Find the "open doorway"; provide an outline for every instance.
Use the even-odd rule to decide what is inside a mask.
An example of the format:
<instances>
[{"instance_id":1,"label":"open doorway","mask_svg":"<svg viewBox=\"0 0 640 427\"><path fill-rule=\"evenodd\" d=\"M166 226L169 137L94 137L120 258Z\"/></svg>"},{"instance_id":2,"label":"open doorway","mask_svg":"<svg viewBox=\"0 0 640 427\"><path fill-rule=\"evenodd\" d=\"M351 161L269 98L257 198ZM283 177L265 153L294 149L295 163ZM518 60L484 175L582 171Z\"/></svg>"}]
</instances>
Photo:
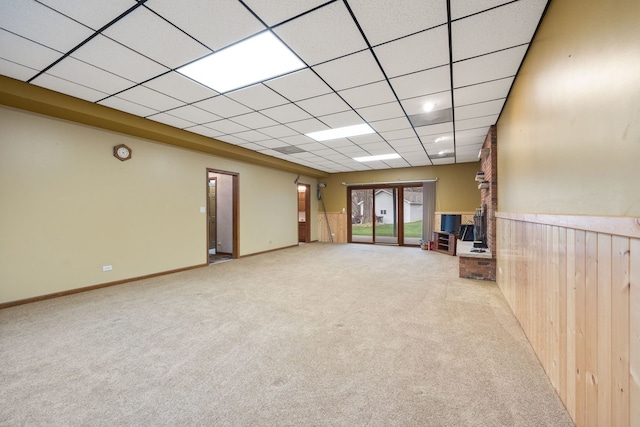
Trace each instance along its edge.
<instances>
[{"instance_id":1,"label":"open doorway","mask_svg":"<svg viewBox=\"0 0 640 427\"><path fill-rule=\"evenodd\" d=\"M238 258L237 228L238 220L238 174L236 173L207 169L207 261L210 264Z\"/></svg>"},{"instance_id":2,"label":"open doorway","mask_svg":"<svg viewBox=\"0 0 640 427\"><path fill-rule=\"evenodd\" d=\"M298 241L304 243L311 242L310 232L311 232L309 223L310 215L310 191L311 186L307 184L297 184L298 198Z\"/></svg>"}]
</instances>

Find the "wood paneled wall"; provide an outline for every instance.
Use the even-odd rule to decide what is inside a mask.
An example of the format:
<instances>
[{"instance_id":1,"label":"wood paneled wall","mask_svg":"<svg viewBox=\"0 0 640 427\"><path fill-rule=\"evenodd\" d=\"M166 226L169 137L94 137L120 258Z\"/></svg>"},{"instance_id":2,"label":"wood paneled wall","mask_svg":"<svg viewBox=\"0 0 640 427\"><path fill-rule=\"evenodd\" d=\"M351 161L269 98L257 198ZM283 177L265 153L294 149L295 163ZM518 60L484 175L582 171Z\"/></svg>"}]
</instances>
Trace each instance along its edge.
<instances>
[{"instance_id":1,"label":"wood paneled wall","mask_svg":"<svg viewBox=\"0 0 640 427\"><path fill-rule=\"evenodd\" d=\"M497 282L520 323L550 380L577 426L640 426L640 225L638 219L505 214L497 214Z\"/></svg>"},{"instance_id":2,"label":"wood paneled wall","mask_svg":"<svg viewBox=\"0 0 640 427\"><path fill-rule=\"evenodd\" d=\"M333 236L333 243L347 243L347 217L346 213L336 212L327 212L325 217L325 212L318 212L318 242L330 242L329 227ZM327 227L327 220L328 220L329 228Z\"/></svg>"}]
</instances>

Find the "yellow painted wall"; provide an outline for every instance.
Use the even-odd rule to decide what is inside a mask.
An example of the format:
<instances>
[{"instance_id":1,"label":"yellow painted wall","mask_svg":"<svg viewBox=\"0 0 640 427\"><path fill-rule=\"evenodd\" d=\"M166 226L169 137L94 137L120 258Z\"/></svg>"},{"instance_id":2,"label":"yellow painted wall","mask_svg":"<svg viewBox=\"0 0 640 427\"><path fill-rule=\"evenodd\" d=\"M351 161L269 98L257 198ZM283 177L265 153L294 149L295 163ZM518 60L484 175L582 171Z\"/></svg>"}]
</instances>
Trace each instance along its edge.
<instances>
[{"instance_id":1,"label":"yellow painted wall","mask_svg":"<svg viewBox=\"0 0 640 427\"><path fill-rule=\"evenodd\" d=\"M297 187L294 182L297 174L153 142L145 139L5 107L0 107L0 294L1 303L202 264L206 263L207 242L206 229L206 214L200 212L200 207L206 206L206 169L211 168L239 173L240 196L239 247L241 256L297 244ZM113 145L125 143L132 148L133 158L123 163L112 156ZM302 176L299 181L316 186L316 179ZM312 221L316 221L317 201L312 203ZM102 265L113 265L113 271L103 272ZM312 239L317 239L317 230L312 230Z\"/></svg>"},{"instance_id":2,"label":"yellow painted wall","mask_svg":"<svg viewBox=\"0 0 640 427\"><path fill-rule=\"evenodd\" d=\"M520 213L577 214L619 216L640 216L640 0L563 0L552 2L517 78L498 124L498 211Z\"/></svg>"},{"instance_id":3,"label":"yellow painted wall","mask_svg":"<svg viewBox=\"0 0 640 427\"><path fill-rule=\"evenodd\" d=\"M387 182L438 179L436 187L436 212L473 212L480 204L480 192L475 181L475 176L479 168L479 162L453 165L428 166L409 168L332 174L328 177L320 180L327 183L327 187L323 190L323 198L328 212L338 212L347 207L347 197L346 186L342 185L342 181L349 184L380 182Z\"/></svg>"}]
</instances>

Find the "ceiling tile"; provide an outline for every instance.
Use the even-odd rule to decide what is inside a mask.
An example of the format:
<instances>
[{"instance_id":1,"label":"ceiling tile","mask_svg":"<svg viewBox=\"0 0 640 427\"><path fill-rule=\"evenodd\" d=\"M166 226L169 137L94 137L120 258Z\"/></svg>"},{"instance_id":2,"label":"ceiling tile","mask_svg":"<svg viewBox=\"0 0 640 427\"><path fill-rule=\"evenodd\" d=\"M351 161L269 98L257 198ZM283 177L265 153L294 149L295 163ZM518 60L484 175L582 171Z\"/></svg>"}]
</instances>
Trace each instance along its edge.
<instances>
[{"instance_id":1,"label":"ceiling tile","mask_svg":"<svg viewBox=\"0 0 640 427\"><path fill-rule=\"evenodd\" d=\"M312 139L303 135L293 135L295 136L290 136L281 138L279 139L287 144L288 144L296 146L300 146L314 143L316 142Z\"/></svg>"},{"instance_id":2,"label":"ceiling tile","mask_svg":"<svg viewBox=\"0 0 640 427\"><path fill-rule=\"evenodd\" d=\"M350 110L350 108L339 96L334 93L327 94L301 101L297 103L302 109L315 116L320 116Z\"/></svg>"},{"instance_id":3,"label":"ceiling tile","mask_svg":"<svg viewBox=\"0 0 640 427\"><path fill-rule=\"evenodd\" d=\"M217 92L190 79L176 72L170 72L146 82L142 85L187 103L199 101L219 94Z\"/></svg>"},{"instance_id":4,"label":"ceiling tile","mask_svg":"<svg viewBox=\"0 0 640 427\"><path fill-rule=\"evenodd\" d=\"M472 138L476 137L480 137L485 138L489 131L489 126L485 127L467 130L456 130L456 139Z\"/></svg>"},{"instance_id":5,"label":"ceiling tile","mask_svg":"<svg viewBox=\"0 0 640 427\"><path fill-rule=\"evenodd\" d=\"M158 112L152 109L129 101L118 97L113 96L98 102L100 104L119 110L133 114L138 116L145 117L152 114L156 114Z\"/></svg>"},{"instance_id":6,"label":"ceiling tile","mask_svg":"<svg viewBox=\"0 0 640 427\"><path fill-rule=\"evenodd\" d=\"M42 45L23 38L4 30L0 30L0 57L18 64L35 69L42 69L49 65L62 56L60 52L46 47Z\"/></svg>"},{"instance_id":7,"label":"ceiling tile","mask_svg":"<svg viewBox=\"0 0 640 427\"><path fill-rule=\"evenodd\" d=\"M288 103L289 101L262 83L227 93L226 96L246 106L255 110L259 110Z\"/></svg>"},{"instance_id":8,"label":"ceiling tile","mask_svg":"<svg viewBox=\"0 0 640 427\"><path fill-rule=\"evenodd\" d=\"M123 78L70 57L69 56L48 70L48 74L65 79L96 90L110 94L118 92L134 85L132 81Z\"/></svg>"},{"instance_id":9,"label":"ceiling tile","mask_svg":"<svg viewBox=\"0 0 640 427\"><path fill-rule=\"evenodd\" d=\"M461 120L484 116L500 114L505 101L505 99L497 100L464 106L456 108L455 112L455 116L456 120Z\"/></svg>"},{"instance_id":10,"label":"ceiling tile","mask_svg":"<svg viewBox=\"0 0 640 427\"><path fill-rule=\"evenodd\" d=\"M310 10L325 3L327 0L279 0L275 2L271 0L244 0L245 4L264 21L268 26L273 26Z\"/></svg>"},{"instance_id":11,"label":"ceiling tile","mask_svg":"<svg viewBox=\"0 0 640 427\"><path fill-rule=\"evenodd\" d=\"M316 118L311 118L303 120L289 123L288 122L287 126L292 129L300 133L306 134L307 133L328 129L329 127Z\"/></svg>"},{"instance_id":12,"label":"ceiling tile","mask_svg":"<svg viewBox=\"0 0 640 427\"><path fill-rule=\"evenodd\" d=\"M234 135L247 141L254 142L263 141L268 139L270 138L266 135L254 130L250 130L250 131L241 132L239 133L235 133Z\"/></svg>"},{"instance_id":13,"label":"ceiling tile","mask_svg":"<svg viewBox=\"0 0 640 427\"><path fill-rule=\"evenodd\" d=\"M250 129L237 123L233 122L229 120L222 120L214 122L208 123L204 126L226 134L235 133L245 131Z\"/></svg>"},{"instance_id":14,"label":"ceiling tile","mask_svg":"<svg viewBox=\"0 0 640 427\"><path fill-rule=\"evenodd\" d=\"M47 74L42 74L31 82L32 83L39 86L89 101L94 102L107 96L107 94L75 83L74 82L63 79Z\"/></svg>"},{"instance_id":15,"label":"ceiling tile","mask_svg":"<svg viewBox=\"0 0 640 427\"><path fill-rule=\"evenodd\" d=\"M384 80L384 76L381 71L370 50L367 50L318 65L312 68L335 90L340 90ZM352 71L357 70L357 72Z\"/></svg>"},{"instance_id":16,"label":"ceiling tile","mask_svg":"<svg viewBox=\"0 0 640 427\"><path fill-rule=\"evenodd\" d=\"M383 82L374 83L338 92L353 108L361 108L395 101L396 99L387 82L383 80Z\"/></svg>"},{"instance_id":17,"label":"ceiling tile","mask_svg":"<svg viewBox=\"0 0 640 427\"><path fill-rule=\"evenodd\" d=\"M411 137L409 138L404 138L400 139L390 140L388 142L391 146L395 148L410 147L414 148L414 150L422 150L421 141L416 137Z\"/></svg>"},{"instance_id":18,"label":"ceiling tile","mask_svg":"<svg viewBox=\"0 0 640 427\"><path fill-rule=\"evenodd\" d=\"M170 68L176 68L210 53L211 51L178 29L143 7L139 7L135 11L105 30L103 34Z\"/></svg>"},{"instance_id":19,"label":"ceiling tile","mask_svg":"<svg viewBox=\"0 0 640 427\"><path fill-rule=\"evenodd\" d=\"M0 58L0 74L19 80L23 81L27 81L38 73L38 70L31 68Z\"/></svg>"},{"instance_id":20,"label":"ceiling tile","mask_svg":"<svg viewBox=\"0 0 640 427\"><path fill-rule=\"evenodd\" d=\"M452 144L454 140L453 133L452 131L448 132L447 131L443 132L430 135L426 135L420 136L420 138L424 147L431 147L435 144L446 143Z\"/></svg>"},{"instance_id":21,"label":"ceiling tile","mask_svg":"<svg viewBox=\"0 0 640 427\"><path fill-rule=\"evenodd\" d=\"M265 128L261 128L260 131L266 135L268 135L273 138L281 138L284 136L288 136L295 135L299 133L289 127L284 125L277 125L275 126L270 126Z\"/></svg>"},{"instance_id":22,"label":"ceiling tile","mask_svg":"<svg viewBox=\"0 0 640 427\"><path fill-rule=\"evenodd\" d=\"M119 97L138 104L161 111L173 109L184 104L180 101L163 94L142 86L137 86L116 95Z\"/></svg>"},{"instance_id":23,"label":"ceiling tile","mask_svg":"<svg viewBox=\"0 0 640 427\"><path fill-rule=\"evenodd\" d=\"M412 137L416 135L415 131L412 129L402 129L398 130L388 131L378 132L384 139L389 140L408 138Z\"/></svg>"},{"instance_id":24,"label":"ceiling tile","mask_svg":"<svg viewBox=\"0 0 640 427\"><path fill-rule=\"evenodd\" d=\"M254 129L263 128L271 126L277 125L278 123L262 114L257 112L250 113L233 117L233 121L249 128Z\"/></svg>"},{"instance_id":25,"label":"ceiling tile","mask_svg":"<svg viewBox=\"0 0 640 427\"><path fill-rule=\"evenodd\" d=\"M275 139L269 139L265 140L261 140L258 144L266 148L276 148L281 147L283 146L283 142L279 140Z\"/></svg>"},{"instance_id":26,"label":"ceiling tile","mask_svg":"<svg viewBox=\"0 0 640 427\"><path fill-rule=\"evenodd\" d=\"M447 15L446 2L441 0L395 0L390 8L388 0L350 0L349 3L369 42L375 45L420 31L432 27L443 24L447 22Z\"/></svg>"},{"instance_id":27,"label":"ceiling tile","mask_svg":"<svg viewBox=\"0 0 640 427\"><path fill-rule=\"evenodd\" d=\"M199 134L205 136L213 138L224 134L223 132L217 131L202 125L196 125L198 126L194 126L186 128L188 131Z\"/></svg>"},{"instance_id":28,"label":"ceiling tile","mask_svg":"<svg viewBox=\"0 0 640 427\"><path fill-rule=\"evenodd\" d=\"M423 141L424 143L424 136L437 135L436 138L444 134L448 134L453 132L453 122L446 122L448 123L443 123L427 126L415 127L416 131Z\"/></svg>"},{"instance_id":29,"label":"ceiling tile","mask_svg":"<svg viewBox=\"0 0 640 427\"><path fill-rule=\"evenodd\" d=\"M323 116L318 118L332 128L335 128L353 125L362 124L363 120L354 112L351 110L347 111Z\"/></svg>"},{"instance_id":30,"label":"ceiling tile","mask_svg":"<svg viewBox=\"0 0 640 427\"><path fill-rule=\"evenodd\" d=\"M357 112L368 122L401 117L405 116L404 112L400 106L397 102L393 102L389 103L381 104L369 107L361 108L357 109Z\"/></svg>"},{"instance_id":31,"label":"ceiling tile","mask_svg":"<svg viewBox=\"0 0 640 427\"><path fill-rule=\"evenodd\" d=\"M440 93L412 98L408 98L401 101L401 103L408 115L420 114L424 112L424 104L431 104L435 106L433 111L437 111L449 108L451 108L451 93L447 91Z\"/></svg>"},{"instance_id":32,"label":"ceiling tile","mask_svg":"<svg viewBox=\"0 0 640 427\"><path fill-rule=\"evenodd\" d=\"M194 103L193 105L218 115L226 118L248 113L252 110L231 99L230 99L225 96L221 95Z\"/></svg>"},{"instance_id":33,"label":"ceiling tile","mask_svg":"<svg viewBox=\"0 0 640 427\"><path fill-rule=\"evenodd\" d=\"M359 145L361 145L380 142L385 142L385 141L379 134L375 133L374 134L360 135L361 136L350 137L349 139L353 142Z\"/></svg>"},{"instance_id":34,"label":"ceiling tile","mask_svg":"<svg viewBox=\"0 0 640 427\"><path fill-rule=\"evenodd\" d=\"M263 110L260 111L265 115L280 123L288 123L306 119L312 117L294 104L287 104Z\"/></svg>"},{"instance_id":35,"label":"ceiling tile","mask_svg":"<svg viewBox=\"0 0 640 427\"><path fill-rule=\"evenodd\" d=\"M44 4L77 21L95 30L98 30L128 10L135 5L135 0L111 0L107 1L99 0L85 0L81 1L65 0L39 0L39 2Z\"/></svg>"},{"instance_id":36,"label":"ceiling tile","mask_svg":"<svg viewBox=\"0 0 640 427\"><path fill-rule=\"evenodd\" d=\"M217 137L218 140L229 143L230 144L236 145L240 145L247 144L248 142L238 137L231 135L222 135L224 136Z\"/></svg>"},{"instance_id":37,"label":"ceiling tile","mask_svg":"<svg viewBox=\"0 0 640 427\"><path fill-rule=\"evenodd\" d=\"M453 60L456 61L492 52L530 42L546 5L547 0L528 0L526 1L516 1L508 4L452 23L452 42Z\"/></svg>"},{"instance_id":38,"label":"ceiling tile","mask_svg":"<svg viewBox=\"0 0 640 427\"><path fill-rule=\"evenodd\" d=\"M99 35L73 53L72 57L80 60L130 80L138 83L169 71L167 68L145 57L102 35Z\"/></svg>"},{"instance_id":39,"label":"ceiling tile","mask_svg":"<svg viewBox=\"0 0 640 427\"><path fill-rule=\"evenodd\" d=\"M217 50L264 30L265 26L257 19L238 0L218 0L214 2L209 0L191 0L187 3L179 2L172 0L150 0L144 5L150 8L197 40L213 50Z\"/></svg>"},{"instance_id":40,"label":"ceiling tile","mask_svg":"<svg viewBox=\"0 0 640 427\"><path fill-rule=\"evenodd\" d=\"M406 117L399 117L401 118L389 119L380 121L370 122L369 124L378 132L395 130L402 129L411 129L411 124Z\"/></svg>"},{"instance_id":41,"label":"ceiling tile","mask_svg":"<svg viewBox=\"0 0 640 427\"><path fill-rule=\"evenodd\" d=\"M439 165L454 164L455 162L455 158L453 157L449 157L451 158L436 159L432 159L432 163L435 165Z\"/></svg>"},{"instance_id":42,"label":"ceiling tile","mask_svg":"<svg viewBox=\"0 0 640 427\"><path fill-rule=\"evenodd\" d=\"M506 98L514 79L511 77L503 79L456 89L454 91L454 98L456 107L487 101L504 98Z\"/></svg>"},{"instance_id":43,"label":"ceiling tile","mask_svg":"<svg viewBox=\"0 0 640 427\"><path fill-rule=\"evenodd\" d=\"M391 79L391 83L399 99L403 99L432 94L446 91L451 89L451 82L449 65L403 76Z\"/></svg>"},{"instance_id":44,"label":"ceiling tile","mask_svg":"<svg viewBox=\"0 0 640 427\"><path fill-rule=\"evenodd\" d=\"M2 6L2 13L0 13L0 27L13 33L61 52L68 52L91 35L93 31L65 16L37 2L21 0L22 1L3 1Z\"/></svg>"},{"instance_id":45,"label":"ceiling tile","mask_svg":"<svg viewBox=\"0 0 640 427\"><path fill-rule=\"evenodd\" d=\"M528 45L512 48L474 58L461 61L453 64L453 75L454 87L460 87L485 82L502 78L514 76L518 69L527 50Z\"/></svg>"},{"instance_id":46,"label":"ceiling tile","mask_svg":"<svg viewBox=\"0 0 640 427\"><path fill-rule=\"evenodd\" d=\"M146 118L181 129L184 128L189 127L194 125L194 123L177 117L166 113L161 113L157 114L151 115Z\"/></svg>"},{"instance_id":47,"label":"ceiling tile","mask_svg":"<svg viewBox=\"0 0 640 427\"><path fill-rule=\"evenodd\" d=\"M482 145L485 139L484 137L461 138L457 136L456 139L456 145L457 149L461 149L462 147L466 147L471 145L473 146Z\"/></svg>"},{"instance_id":48,"label":"ceiling tile","mask_svg":"<svg viewBox=\"0 0 640 427\"><path fill-rule=\"evenodd\" d=\"M447 28L445 25L421 33L373 48L386 74L389 78L437 67L447 64L449 61L448 34Z\"/></svg>"},{"instance_id":49,"label":"ceiling tile","mask_svg":"<svg viewBox=\"0 0 640 427\"><path fill-rule=\"evenodd\" d=\"M463 120L456 120L455 127L456 125L456 130L464 130L483 127L489 126L495 124L498 118L498 114L493 115Z\"/></svg>"},{"instance_id":50,"label":"ceiling tile","mask_svg":"<svg viewBox=\"0 0 640 427\"><path fill-rule=\"evenodd\" d=\"M284 97L292 101L297 101L329 93L331 90L314 72L309 69L305 69L265 82L266 85Z\"/></svg>"},{"instance_id":51,"label":"ceiling tile","mask_svg":"<svg viewBox=\"0 0 640 427\"><path fill-rule=\"evenodd\" d=\"M476 0L455 0L451 2L451 16L453 20L483 11L512 1L514 0L483 0L481 3Z\"/></svg>"},{"instance_id":52,"label":"ceiling tile","mask_svg":"<svg viewBox=\"0 0 640 427\"><path fill-rule=\"evenodd\" d=\"M166 112L173 116L175 116L193 123L200 124L216 121L221 119L221 117L191 105L186 105Z\"/></svg>"},{"instance_id":53,"label":"ceiling tile","mask_svg":"<svg viewBox=\"0 0 640 427\"><path fill-rule=\"evenodd\" d=\"M323 7L284 24L274 30L283 41L309 65L313 65L368 48L366 44L343 2L334 2ZM327 27L329 22L331 27L329 32Z\"/></svg>"}]
</instances>

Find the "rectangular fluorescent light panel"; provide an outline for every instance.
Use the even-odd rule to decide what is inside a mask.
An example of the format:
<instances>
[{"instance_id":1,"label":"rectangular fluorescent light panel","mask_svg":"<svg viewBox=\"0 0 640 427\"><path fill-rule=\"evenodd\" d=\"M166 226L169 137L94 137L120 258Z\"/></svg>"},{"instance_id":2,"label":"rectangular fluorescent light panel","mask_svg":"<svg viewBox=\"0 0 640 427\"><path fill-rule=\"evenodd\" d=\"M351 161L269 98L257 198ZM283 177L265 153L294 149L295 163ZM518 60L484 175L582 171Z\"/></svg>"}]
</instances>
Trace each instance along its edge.
<instances>
[{"instance_id":1,"label":"rectangular fluorescent light panel","mask_svg":"<svg viewBox=\"0 0 640 427\"><path fill-rule=\"evenodd\" d=\"M336 139L375 133L375 131L367 124L359 124L361 125L356 125L338 128L315 132L304 134L307 136L319 142L324 141Z\"/></svg>"},{"instance_id":2,"label":"rectangular fluorescent light panel","mask_svg":"<svg viewBox=\"0 0 640 427\"><path fill-rule=\"evenodd\" d=\"M359 157L353 159L359 162L362 162L377 161L386 160L397 159L402 157L397 153L393 153L391 154L375 155L371 156Z\"/></svg>"},{"instance_id":3,"label":"rectangular fluorescent light panel","mask_svg":"<svg viewBox=\"0 0 640 427\"><path fill-rule=\"evenodd\" d=\"M221 93L259 82L306 67L304 63L270 31L266 31L241 42L213 53L203 58L178 69L177 71L196 81Z\"/></svg>"}]
</instances>

